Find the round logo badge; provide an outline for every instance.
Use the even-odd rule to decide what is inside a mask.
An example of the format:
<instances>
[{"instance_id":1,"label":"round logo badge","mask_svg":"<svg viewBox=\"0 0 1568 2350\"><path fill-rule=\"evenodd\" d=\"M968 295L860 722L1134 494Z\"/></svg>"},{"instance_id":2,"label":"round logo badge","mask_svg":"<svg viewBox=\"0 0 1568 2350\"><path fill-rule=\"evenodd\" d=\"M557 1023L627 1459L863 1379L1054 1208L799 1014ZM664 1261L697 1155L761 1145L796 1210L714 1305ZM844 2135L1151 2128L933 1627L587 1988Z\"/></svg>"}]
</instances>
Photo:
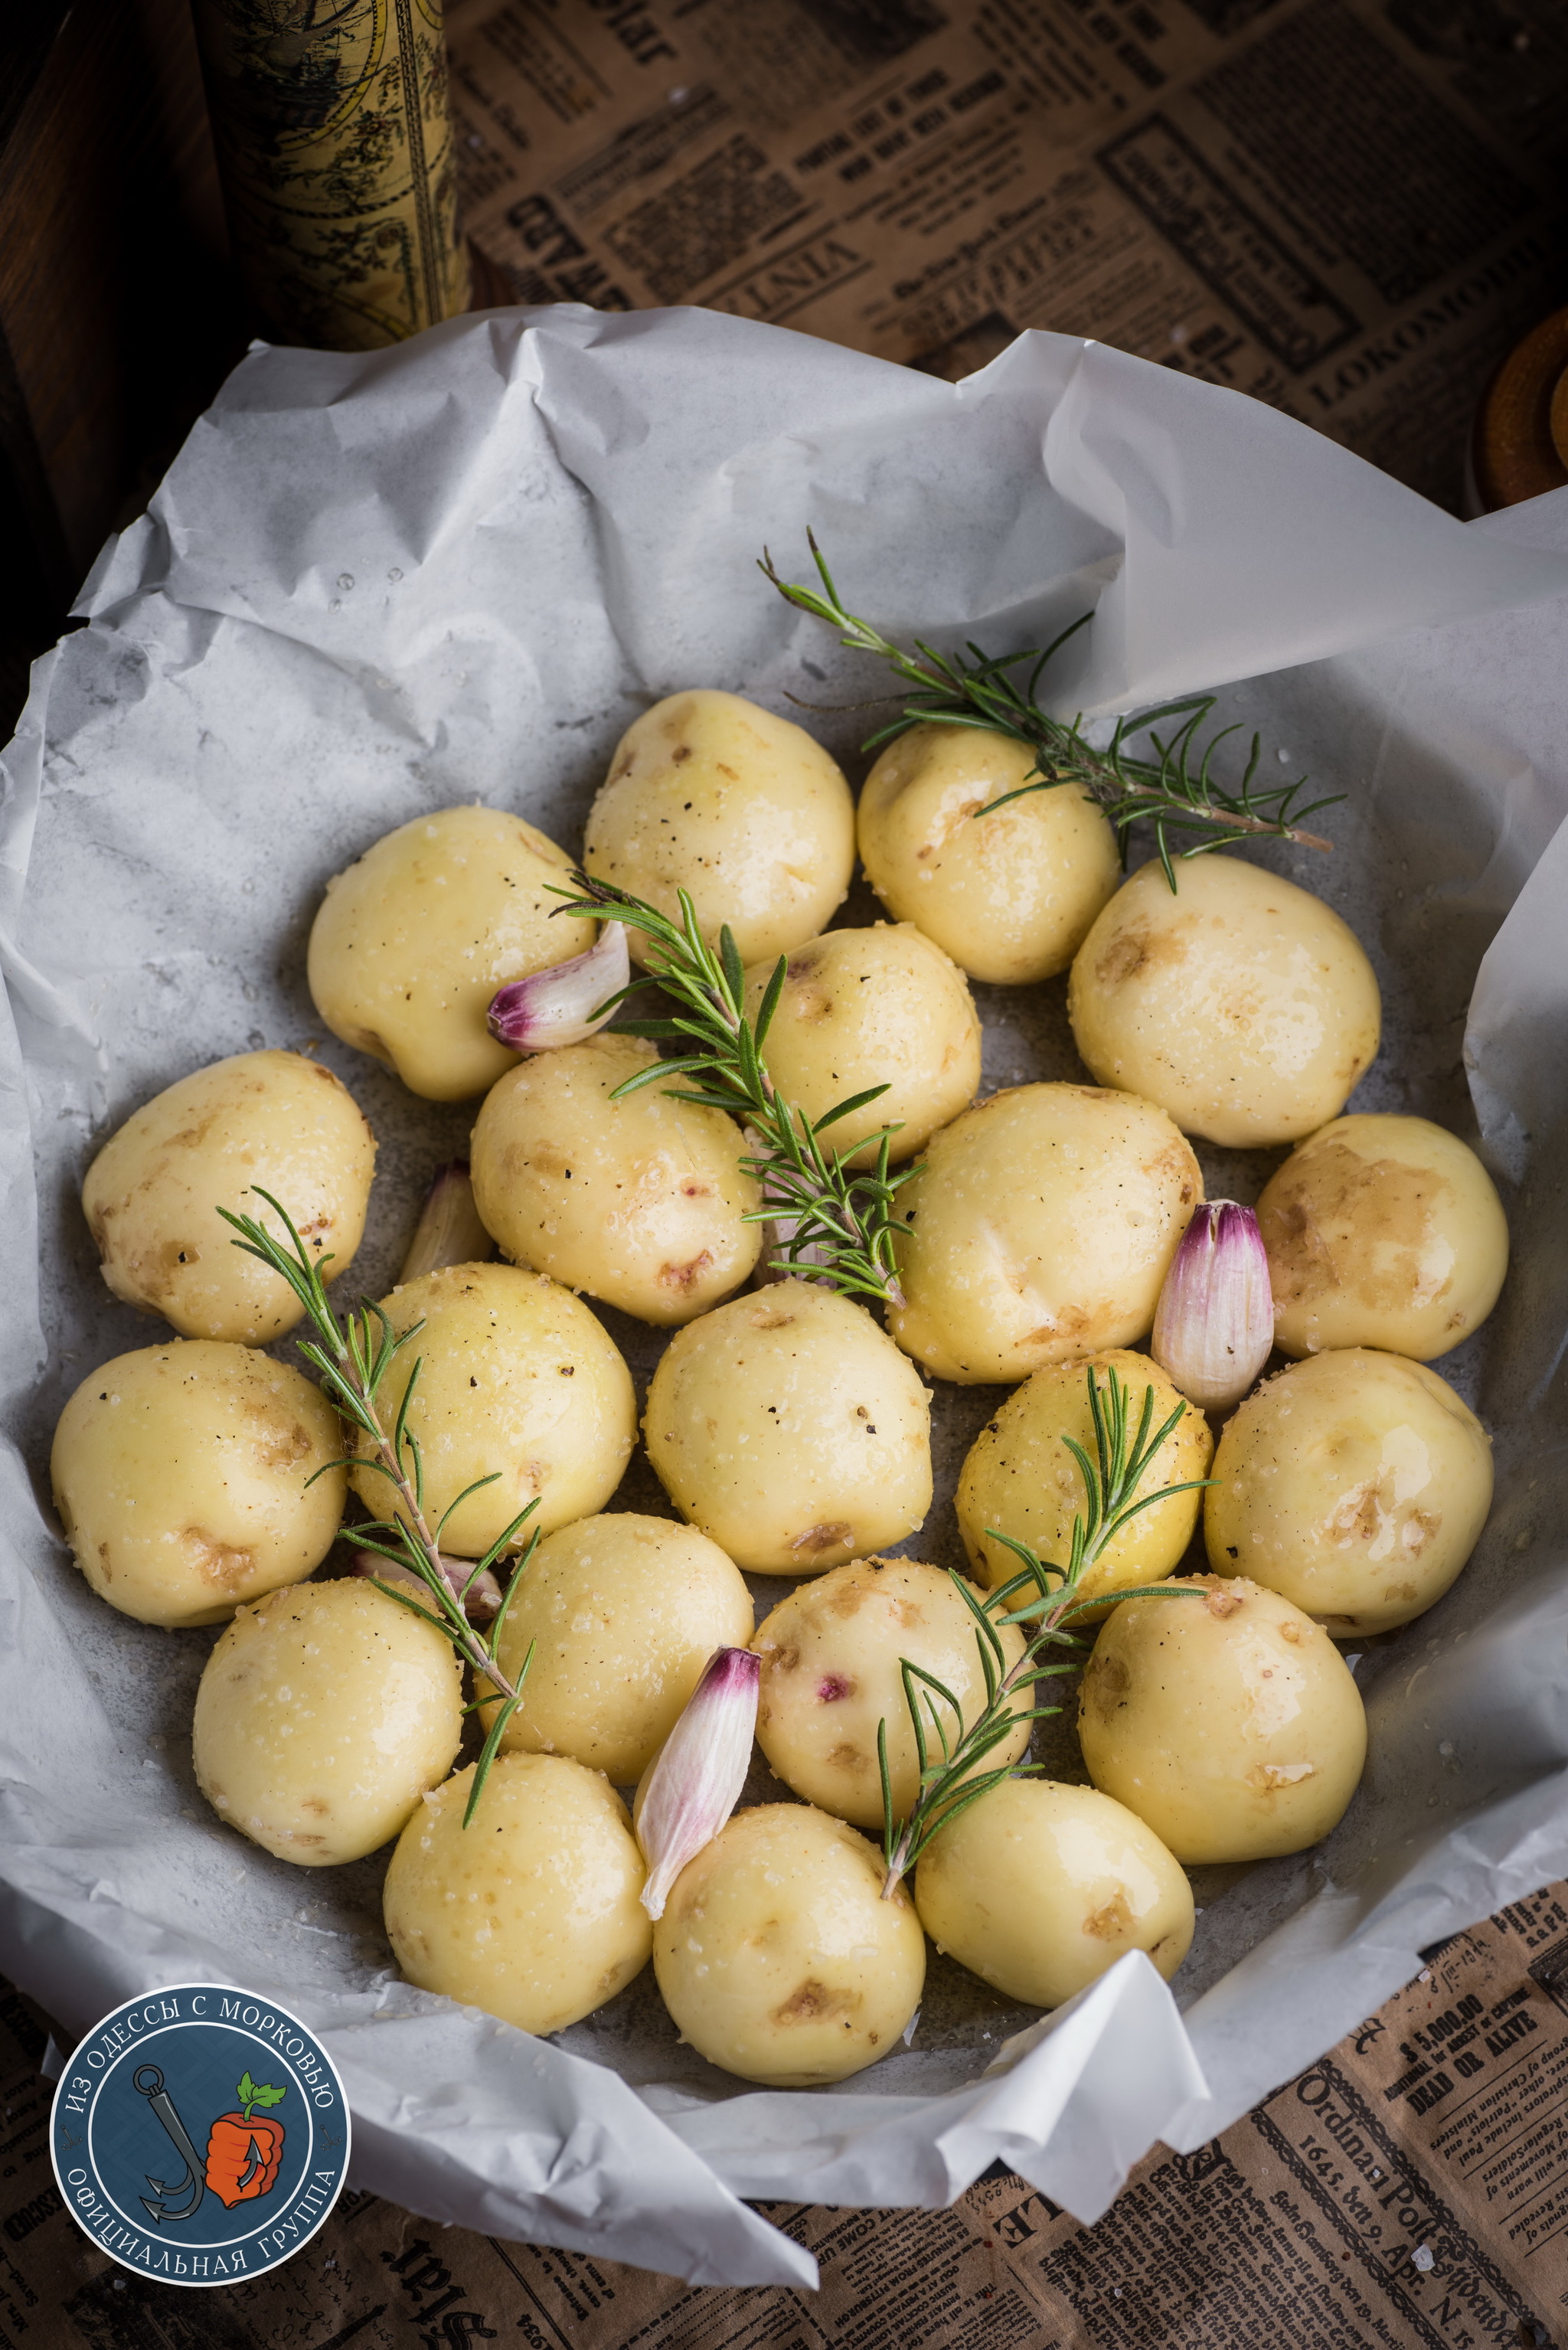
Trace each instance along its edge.
<instances>
[{"instance_id":1,"label":"round logo badge","mask_svg":"<svg viewBox=\"0 0 1568 2350\"><path fill-rule=\"evenodd\" d=\"M77 2048L57 2088L51 2116L51 2153L59 2190L78 2223L111 2257L128 2268L171 2283L202 2286L234 2282L275 2268L302 2248L325 2220L344 2185L349 2149L349 2117L340 2082L320 2042L286 2010L229 1986L182 1983L128 2002L105 2017Z\"/></svg>"}]
</instances>

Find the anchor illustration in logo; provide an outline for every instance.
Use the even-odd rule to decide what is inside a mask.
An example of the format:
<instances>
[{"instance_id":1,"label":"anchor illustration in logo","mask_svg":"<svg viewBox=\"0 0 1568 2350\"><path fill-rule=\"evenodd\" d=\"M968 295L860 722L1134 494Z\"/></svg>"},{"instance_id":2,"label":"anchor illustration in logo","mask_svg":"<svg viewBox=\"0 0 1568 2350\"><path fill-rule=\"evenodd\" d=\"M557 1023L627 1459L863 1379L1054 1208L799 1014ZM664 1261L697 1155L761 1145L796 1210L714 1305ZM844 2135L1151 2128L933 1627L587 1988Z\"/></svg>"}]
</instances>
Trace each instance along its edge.
<instances>
[{"instance_id":1,"label":"anchor illustration in logo","mask_svg":"<svg viewBox=\"0 0 1568 2350\"><path fill-rule=\"evenodd\" d=\"M219 2116L212 2125L204 2159L200 2157L156 2064L140 2065L132 2076L133 2086L147 2101L183 2162L183 2175L172 2182L146 2175L152 2196L139 2199L156 2223L190 2218L209 2188L227 2208L268 2193L277 2178L285 2137L284 2125L265 2114L255 2119L254 2109L277 2105L286 2093L285 2087L254 2084L247 2071L237 2088L239 2110Z\"/></svg>"}]
</instances>

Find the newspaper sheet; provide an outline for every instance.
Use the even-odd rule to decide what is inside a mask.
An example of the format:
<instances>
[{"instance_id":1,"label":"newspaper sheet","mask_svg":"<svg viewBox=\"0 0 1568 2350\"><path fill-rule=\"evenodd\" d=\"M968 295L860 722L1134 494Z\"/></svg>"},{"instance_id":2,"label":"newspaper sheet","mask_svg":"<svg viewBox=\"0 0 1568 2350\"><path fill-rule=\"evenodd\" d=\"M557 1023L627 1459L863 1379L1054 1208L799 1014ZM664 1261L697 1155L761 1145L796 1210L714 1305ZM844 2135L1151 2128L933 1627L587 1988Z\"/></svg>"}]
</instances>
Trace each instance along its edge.
<instances>
[{"instance_id":1,"label":"newspaper sheet","mask_svg":"<svg viewBox=\"0 0 1568 2350\"><path fill-rule=\"evenodd\" d=\"M480 2341L522 2342L535 2350L1456 2350L1561 2342L1568 2292L1568 1885L1558 1884L1429 1952L1420 1976L1320 2061L1218 2138L1185 2156L1156 2147L1103 2220L1085 2229L1014 2176L990 2176L942 2212L769 2206L767 2217L809 2248L822 2266L819 2293L689 2287L628 2266L435 2226L369 2195L349 2193L305 2253L285 2268L212 2300L126 2274L74 2227L50 2178L45 2129L51 2083L40 2076L47 2022L16 1994L0 1993L0 2350L31 2350L34 2343L158 2350L221 2344L224 2349L456 2350Z\"/></svg>"},{"instance_id":2,"label":"newspaper sheet","mask_svg":"<svg viewBox=\"0 0 1568 2350\"><path fill-rule=\"evenodd\" d=\"M621 308L691 303L784 325L956 380L982 365L1025 327L1078 333L1256 396L1316 426L1444 505L1459 507L1469 416L1490 372L1514 338L1561 300L1562 161L1568 81L1568 15L1552 0L448 0L458 152L467 229L514 299Z\"/></svg>"}]
</instances>

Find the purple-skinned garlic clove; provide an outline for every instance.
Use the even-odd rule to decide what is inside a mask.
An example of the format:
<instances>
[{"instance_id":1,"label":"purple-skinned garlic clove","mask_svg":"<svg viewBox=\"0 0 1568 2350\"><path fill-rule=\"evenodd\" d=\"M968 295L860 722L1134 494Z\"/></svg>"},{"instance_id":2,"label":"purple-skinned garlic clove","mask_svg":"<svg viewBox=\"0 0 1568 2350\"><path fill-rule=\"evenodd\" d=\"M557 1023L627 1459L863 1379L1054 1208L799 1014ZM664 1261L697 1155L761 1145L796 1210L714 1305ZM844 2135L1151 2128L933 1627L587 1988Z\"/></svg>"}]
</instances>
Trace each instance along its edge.
<instances>
[{"instance_id":1,"label":"purple-skinned garlic clove","mask_svg":"<svg viewBox=\"0 0 1568 2350\"><path fill-rule=\"evenodd\" d=\"M681 1870L727 1824L738 1801L751 1761L758 1703L760 1660L751 1650L725 1647L715 1651L675 1726L649 1771L639 1792L633 1825L649 1870L640 1899L653 1919L662 1916L667 1898Z\"/></svg>"},{"instance_id":2,"label":"purple-skinned garlic clove","mask_svg":"<svg viewBox=\"0 0 1568 2350\"><path fill-rule=\"evenodd\" d=\"M786 1254L799 1227L798 1220L785 1216L770 1217L762 1226L763 1244L753 1280L758 1288L792 1278L833 1286L822 1269L831 1263L831 1253L820 1243L809 1243L792 1258Z\"/></svg>"},{"instance_id":3,"label":"purple-skinned garlic clove","mask_svg":"<svg viewBox=\"0 0 1568 2350\"><path fill-rule=\"evenodd\" d=\"M462 1601L465 1615L472 1623L483 1625L492 1620L499 1610L503 1595L499 1582L490 1570L473 1577L474 1562L441 1554L441 1566L453 1597ZM428 1585L413 1568L366 1549L354 1552L351 1573L357 1577L378 1580L404 1588L434 1603Z\"/></svg>"},{"instance_id":4,"label":"purple-skinned garlic clove","mask_svg":"<svg viewBox=\"0 0 1568 2350\"><path fill-rule=\"evenodd\" d=\"M1274 1318L1267 1258L1254 1211L1232 1201L1216 1201L1200 1205L1193 1215L1168 1274L1155 1316L1150 1352L1183 1395L1207 1412L1221 1412L1237 1404L1251 1387L1272 1348Z\"/></svg>"},{"instance_id":5,"label":"purple-skinned garlic clove","mask_svg":"<svg viewBox=\"0 0 1568 2350\"><path fill-rule=\"evenodd\" d=\"M761 1227L763 1244L752 1281L757 1289L791 1278L833 1286L822 1270L832 1263L832 1253L821 1243L809 1243L790 1259L786 1253L799 1229L799 1219L788 1215L783 1198L774 1191L763 1175L763 1207L772 1211ZM747 1152L761 1161L769 1158L768 1147L755 1128L748 1125L742 1129Z\"/></svg>"},{"instance_id":6,"label":"purple-skinned garlic clove","mask_svg":"<svg viewBox=\"0 0 1568 2350\"><path fill-rule=\"evenodd\" d=\"M609 1020L617 1007L610 1000L629 983L630 968L625 924L612 921L605 923L594 946L582 954L502 988L492 1001L487 1016L488 1030L500 1042L516 1051L532 1052L586 1041Z\"/></svg>"}]
</instances>

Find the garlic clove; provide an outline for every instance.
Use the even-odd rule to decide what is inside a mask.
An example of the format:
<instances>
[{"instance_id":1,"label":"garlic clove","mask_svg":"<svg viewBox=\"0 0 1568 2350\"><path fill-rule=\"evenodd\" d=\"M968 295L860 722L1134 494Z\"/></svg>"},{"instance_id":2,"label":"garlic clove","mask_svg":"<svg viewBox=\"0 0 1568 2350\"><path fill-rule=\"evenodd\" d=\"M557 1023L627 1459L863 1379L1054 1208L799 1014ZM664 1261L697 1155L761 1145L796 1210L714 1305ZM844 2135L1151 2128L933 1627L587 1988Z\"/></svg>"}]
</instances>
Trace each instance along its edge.
<instances>
[{"instance_id":1,"label":"garlic clove","mask_svg":"<svg viewBox=\"0 0 1568 2350\"><path fill-rule=\"evenodd\" d=\"M831 1252L821 1243L809 1243L791 1258L786 1252L799 1229L798 1220L785 1216L770 1217L762 1226L763 1246L754 1276L754 1285L758 1288L788 1279L813 1281L830 1287L835 1285L822 1270L833 1262Z\"/></svg>"},{"instance_id":2,"label":"garlic clove","mask_svg":"<svg viewBox=\"0 0 1568 2350\"><path fill-rule=\"evenodd\" d=\"M469 1584L474 1562L441 1554L441 1565L454 1598L460 1598L468 1586L464 1611L470 1621L480 1625L490 1621L499 1610L503 1596L499 1582L489 1569ZM352 1573L356 1577L376 1579L407 1589L410 1594L431 1599L430 1587L413 1568L370 1551L358 1550L353 1555Z\"/></svg>"},{"instance_id":3,"label":"garlic clove","mask_svg":"<svg viewBox=\"0 0 1568 2350\"><path fill-rule=\"evenodd\" d=\"M753 1286L758 1289L786 1279L815 1280L822 1285L834 1286L818 1269L832 1263L832 1252L822 1243L809 1243L785 1263L786 1253L799 1228L800 1220L784 1212L774 1212L762 1225L763 1244L753 1279ZM763 1161L769 1158L769 1147L754 1128L747 1124L742 1130L747 1151L756 1159ZM767 1210L781 1211L784 1202L770 1186L763 1173L763 1207Z\"/></svg>"},{"instance_id":4,"label":"garlic clove","mask_svg":"<svg viewBox=\"0 0 1568 2350\"><path fill-rule=\"evenodd\" d=\"M585 1041L605 1024L618 1007L608 1001L628 985L630 972L626 925L614 921L605 923L594 946L582 954L502 988L492 1000L486 1020L491 1034L514 1050L530 1052Z\"/></svg>"},{"instance_id":5,"label":"garlic clove","mask_svg":"<svg viewBox=\"0 0 1568 2350\"><path fill-rule=\"evenodd\" d=\"M502 1586L493 1571L487 1569L476 1576L472 1574L475 1562L442 1553L441 1556L442 1568L455 1597L459 1598L471 1623L481 1625L490 1622L499 1611L503 1596Z\"/></svg>"},{"instance_id":6,"label":"garlic clove","mask_svg":"<svg viewBox=\"0 0 1568 2350\"><path fill-rule=\"evenodd\" d=\"M399 1277L404 1284L432 1271L454 1264L485 1262L492 1254L493 1243L478 1215L467 1160L456 1159L440 1168L432 1179Z\"/></svg>"},{"instance_id":7,"label":"garlic clove","mask_svg":"<svg viewBox=\"0 0 1568 2350\"><path fill-rule=\"evenodd\" d=\"M720 1648L710 1659L697 1687L639 1789L633 1826L649 1869L640 1899L651 1918L661 1918L670 1890L684 1866L725 1826L738 1801L751 1761L758 1702L760 1659L749 1649Z\"/></svg>"},{"instance_id":8,"label":"garlic clove","mask_svg":"<svg viewBox=\"0 0 1568 2350\"><path fill-rule=\"evenodd\" d=\"M1254 1211L1231 1201L1216 1200L1199 1206L1193 1215L1168 1274L1158 1305L1149 1348L1181 1393L1207 1412L1222 1412L1240 1401L1252 1386L1273 1344L1273 1308L1267 1258Z\"/></svg>"}]
</instances>

